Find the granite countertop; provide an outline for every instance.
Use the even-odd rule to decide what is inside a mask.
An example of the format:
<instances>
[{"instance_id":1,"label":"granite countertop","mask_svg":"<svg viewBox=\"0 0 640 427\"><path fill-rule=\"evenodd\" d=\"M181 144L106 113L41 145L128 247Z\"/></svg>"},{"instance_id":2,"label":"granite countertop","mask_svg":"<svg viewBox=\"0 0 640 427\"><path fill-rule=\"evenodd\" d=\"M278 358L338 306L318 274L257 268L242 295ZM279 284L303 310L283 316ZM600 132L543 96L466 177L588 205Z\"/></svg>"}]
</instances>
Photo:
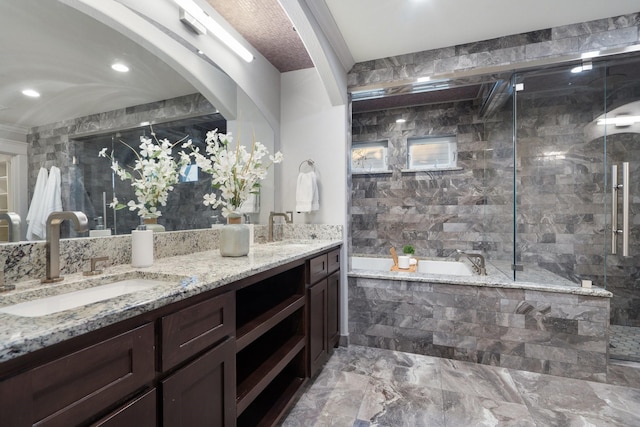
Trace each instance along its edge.
<instances>
[{"instance_id":1,"label":"granite countertop","mask_svg":"<svg viewBox=\"0 0 640 427\"><path fill-rule=\"evenodd\" d=\"M14 290L0 294L0 307L131 278L157 279L166 282L150 289L132 293L45 316L29 317L0 313L0 363L79 335L101 328L209 290L221 287L236 281L296 260L339 246L343 242L339 240L290 240L252 246L249 255L245 257L221 257L218 250L199 252L187 255L156 259L152 267L141 269L134 268L129 265L119 265L106 268L100 276L84 276L80 273L67 275L63 281L55 284L42 285L39 281L33 280L17 283Z\"/></svg>"},{"instance_id":2,"label":"granite countertop","mask_svg":"<svg viewBox=\"0 0 640 427\"><path fill-rule=\"evenodd\" d=\"M578 284L543 269L530 267L526 272L518 272L519 279L514 281L509 274L513 274L510 263L491 260L486 262L487 276L475 275L471 276L430 274L410 272L387 271L356 269L349 270L348 275L354 277L377 279L384 279L432 283L494 287L540 291L610 298L614 295L611 292L599 287L585 288ZM420 258L424 259L443 260L440 258ZM367 257L372 257L372 255L360 255Z\"/></svg>"}]
</instances>

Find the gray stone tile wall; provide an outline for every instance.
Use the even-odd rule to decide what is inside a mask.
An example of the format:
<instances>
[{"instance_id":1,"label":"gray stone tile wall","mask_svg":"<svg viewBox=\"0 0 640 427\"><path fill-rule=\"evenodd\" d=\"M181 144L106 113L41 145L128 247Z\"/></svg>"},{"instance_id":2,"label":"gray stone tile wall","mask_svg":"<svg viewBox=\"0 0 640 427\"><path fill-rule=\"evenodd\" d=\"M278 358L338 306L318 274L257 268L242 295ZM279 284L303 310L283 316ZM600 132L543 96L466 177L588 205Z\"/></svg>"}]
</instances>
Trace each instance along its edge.
<instances>
[{"instance_id":1,"label":"gray stone tile wall","mask_svg":"<svg viewBox=\"0 0 640 427\"><path fill-rule=\"evenodd\" d=\"M614 17L536 31L461 45L356 63L348 75L348 87L354 87L375 84L393 84L403 80L440 74L449 74L454 72L514 64L556 57L579 54L584 52L628 46L640 42L640 13Z\"/></svg>"},{"instance_id":2,"label":"gray stone tile wall","mask_svg":"<svg viewBox=\"0 0 640 427\"><path fill-rule=\"evenodd\" d=\"M467 101L353 114L352 142L388 140L390 174L353 175L352 179L350 213L350 254L388 254L390 248L413 243L419 256L447 257L456 249L482 250L490 259L512 261L515 244L517 264L535 264L575 282L587 278L613 292L611 315L613 323L640 326L640 300L635 283L640 272L640 206L634 197L632 204L632 257L609 256L608 191L605 187L605 145L602 138L586 141L584 126L604 111L603 87L581 92L555 88L529 99L526 91L519 96L517 127L517 158L514 166L512 101L488 119L478 117L478 103ZM640 13L612 18L356 64L349 74L349 86L402 83L423 75L473 70L479 74L489 65L506 65L546 58L551 59L602 48L622 47L638 43L640 31ZM410 136L457 135L460 171L401 172L406 166L406 141ZM639 159L637 133L608 136L607 154L610 163ZM638 89L610 86L606 106L607 110L639 97ZM516 236L514 232L514 172L516 177ZM640 181L632 180L631 194L640 194ZM633 161L632 177L640 173L638 161ZM401 116L408 120L399 125L394 121ZM530 71L524 79L529 86L532 75Z\"/></svg>"},{"instance_id":3,"label":"gray stone tile wall","mask_svg":"<svg viewBox=\"0 0 640 427\"><path fill-rule=\"evenodd\" d=\"M200 93L93 115L33 128L28 135L28 195L30 203L40 167L50 170L52 165L61 168L61 193L63 210L80 210L86 213L93 229L93 218L103 215L102 204L102 192L107 192L107 204L113 197L109 160L98 157L98 152L105 144L111 147L110 139L101 138L92 142L76 141L75 138L91 133L106 134L139 127L142 122L162 123L178 118L212 114L216 109ZM210 190L210 181L205 178L197 183L182 183L177 185L170 195L168 205L172 208L165 208L159 221L169 230L176 230L209 227L212 222L211 217L215 212L202 204L202 195ZM140 223L137 213L125 209L117 212L117 233L128 233ZM121 203L134 198L130 184L116 178L115 184ZM112 210L108 209L107 228L113 228ZM62 237L73 236L73 232L64 224ZM77 198L74 194L84 194L88 196Z\"/></svg>"},{"instance_id":4,"label":"gray stone tile wall","mask_svg":"<svg viewBox=\"0 0 640 427\"><path fill-rule=\"evenodd\" d=\"M609 298L511 289L349 277L349 343L427 355L567 377L603 382L607 381L608 346L609 340Z\"/></svg>"}]
</instances>

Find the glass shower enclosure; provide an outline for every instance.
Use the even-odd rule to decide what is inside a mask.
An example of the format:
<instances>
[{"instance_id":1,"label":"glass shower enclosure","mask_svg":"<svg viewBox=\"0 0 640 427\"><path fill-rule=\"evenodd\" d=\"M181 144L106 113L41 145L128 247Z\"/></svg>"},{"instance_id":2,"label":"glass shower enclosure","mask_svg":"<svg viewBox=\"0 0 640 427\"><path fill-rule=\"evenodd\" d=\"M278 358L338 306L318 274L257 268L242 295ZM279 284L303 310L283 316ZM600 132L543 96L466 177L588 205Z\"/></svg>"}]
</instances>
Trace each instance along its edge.
<instances>
[{"instance_id":1,"label":"glass shower enclosure","mask_svg":"<svg viewBox=\"0 0 640 427\"><path fill-rule=\"evenodd\" d=\"M549 280L567 280L575 284L587 280L612 292L611 308L612 340L611 356L640 361L640 354L626 354L616 347L616 334L630 334L637 339L640 325L640 56L636 54L577 63L516 73L512 76L514 131L514 243L513 265L515 279L543 283Z\"/></svg>"}]
</instances>

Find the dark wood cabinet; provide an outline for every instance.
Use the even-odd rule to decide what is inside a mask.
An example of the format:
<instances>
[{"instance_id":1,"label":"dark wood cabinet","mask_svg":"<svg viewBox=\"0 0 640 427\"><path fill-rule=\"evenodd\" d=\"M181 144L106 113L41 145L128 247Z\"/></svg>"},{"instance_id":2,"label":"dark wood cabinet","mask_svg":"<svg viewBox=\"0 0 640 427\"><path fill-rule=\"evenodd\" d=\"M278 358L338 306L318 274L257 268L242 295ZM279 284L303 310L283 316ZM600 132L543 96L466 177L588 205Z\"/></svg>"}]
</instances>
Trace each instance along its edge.
<instances>
[{"instance_id":1,"label":"dark wood cabinet","mask_svg":"<svg viewBox=\"0 0 640 427\"><path fill-rule=\"evenodd\" d=\"M158 423L157 416L156 404L157 394L155 388L144 393L143 395L132 400L95 423L91 424L91 427L125 427L129 426L144 427L157 427Z\"/></svg>"},{"instance_id":2,"label":"dark wood cabinet","mask_svg":"<svg viewBox=\"0 0 640 427\"><path fill-rule=\"evenodd\" d=\"M326 278L310 287L308 292L309 329L309 335L308 339L309 345L309 368L310 376L314 376L327 360L328 356L327 313L328 315L327 304L327 280Z\"/></svg>"},{"instance_id":3,"label":"dark wood cabinet","mask_svg":"<svg viewBox=\"0 0 640 427\"><path fill-rule=\"evenodd\" d=\"M105 427L210 426L274 426L290 406L310 375L316 375L339 340L340 253L338 249L307 259L299 259L212 290L74 338L0 365L0 424L13 427L42 426L46 427L85 425Z\"/></svg>"},{"instance_id":4,"label":"dark wood cabinet","mask_svg":"<svg viewBox=\"0 0 640 427\"><path fill-rule=\"evenodd\" d=\"M237 333L236 346L237 391L236 406L238 417L237 426L272 425L276 423L306 380L305 350L306 346L305 325L305 264L301 263L295 267L237 291L236 296Z\"/></svg>"},{"instance_id":5,"label":"dark wood cabinet","mask_svg":"<svg viewBox=\"0 0 640 427\"><path fill-rule=\"evenodd\" d=\"M96 414L108 408L154 379L154 329L152 324L146 324L130 331L99 342L88 347L48 362L5 380L0 383L0 405L3 425L15 427L36 425L41 426L59 426L63 427L81 424L83 420L88 420Z\"/></svg>"},{"instance_id":6,"label":"dark wood cabinet","mask_svg":"<svg viewBox=\"0 0 640 427\"><path fill-rule=\"evenodd\" d=\"M163 426L180 427L219 426L234 426L236 417L235 404L235 341L231 337L180 369L162 381L161 385L162 393L162 422Z\"/></svg>"},{"instance_id":7,"label":"dark wood cabinet","mask_svg":"<svg viewBox=\"0 0 640 427\"><path fill-rule=\"evenodd\" d=\"M234 292L228 292L219 296L206 300L165 316L161 320L161 370L166 371L181 362L227 337L235 334L235 313Z\"/></svg>"},{"instance_id":8,"label":"dark wood cabinet","mask_svg":"<svg viewBox=\"0 0 640 427\"><path fill-rule=\"evenodd\" d=\"M340 321L340 311L339 307L340 301L340 271L334 271L327 279L327 326L328 348L329 352L339 344L340 333L339 329Z\"/></svg>"},{"instance_id":9,"label":"dark wood cabinet","mask_svg":"<svg viewBox=\"0 0 640 427\"><path fill-rule=\"evenodd\" d=\"M327 360L334 347L338 345L339 337L340 256L340 248L313 258L308 261L308 273L307 277L308 291L308 338L309 376L313 377L321 368Z\"/></svg>"}]
</instances>

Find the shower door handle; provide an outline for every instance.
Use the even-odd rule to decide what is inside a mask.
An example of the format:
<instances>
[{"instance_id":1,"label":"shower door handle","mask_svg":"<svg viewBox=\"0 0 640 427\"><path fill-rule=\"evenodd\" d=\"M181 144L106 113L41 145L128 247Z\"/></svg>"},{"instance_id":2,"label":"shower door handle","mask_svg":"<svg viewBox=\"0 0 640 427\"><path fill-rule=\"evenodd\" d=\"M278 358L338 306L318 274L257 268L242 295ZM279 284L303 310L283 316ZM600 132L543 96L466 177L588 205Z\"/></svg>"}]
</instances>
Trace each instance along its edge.
<instances>
[{"instance_id":1,"label":"shower door handle","mask_svg":"<svg viewBox=\"0 0 640 427\"><path fill-rule=\"evenodd\" d=\"M618 234L622 234L622 256L626 257L629 256L629 186L630 188L629 162L622 162L622 184L618 185L617 180L617 165L612 165L612 248L612 254L617 254L617 240ZM618 230L618 223L617 219L618 213L618 205L617 207L618 193L622 189L622 209L623 213L622 224L622 228Z\"/></svg>"}]
</instances>

